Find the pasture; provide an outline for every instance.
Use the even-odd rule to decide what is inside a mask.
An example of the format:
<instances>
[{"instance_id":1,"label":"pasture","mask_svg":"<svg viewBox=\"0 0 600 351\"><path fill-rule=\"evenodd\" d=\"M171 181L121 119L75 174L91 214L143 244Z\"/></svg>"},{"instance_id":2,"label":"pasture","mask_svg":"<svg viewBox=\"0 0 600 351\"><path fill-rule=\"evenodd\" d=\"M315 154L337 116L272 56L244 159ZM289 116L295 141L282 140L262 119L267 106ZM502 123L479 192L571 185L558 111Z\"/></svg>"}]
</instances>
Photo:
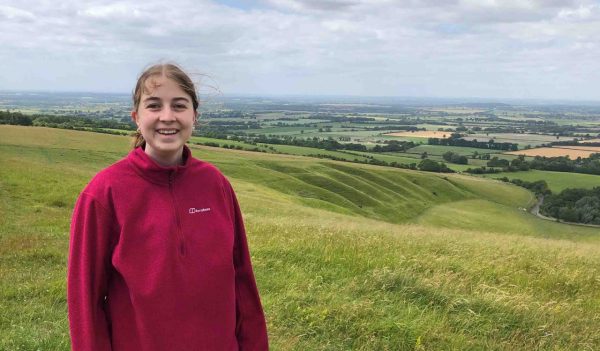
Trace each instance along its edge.
<instances>
[{"instance_id":1,"label":"pasture","mask_svg":"<svg viewBox=\"0 0 600 351\"><path fill-rule=\"evenodd\" d=\"M524 189L497 181L462 175L443 175L306 158L203 147L191 145L194 156L216 164L233 182L244 214L254 267L267 319L272 350L516 350L594 350L600 348L600 237L597 230L540 220L518 209L532 204L532 194ZM45 128L0 126L0 295L0 350L70 350L66 314L65 281L70 212L79 191L96 172L124 156L129 151L127 137Z\"/></svg>"},{"instance_id":2,"label":"pasture","mask_svg":"<svg viewBox=\"0 0 600 351\"><path fill-rule=\"evenodd\" d=\"M428 138L448 138L453 132L439 131L433 131L427 130L429 131L419 131L401 132L387 133L386 136L405 137Z\"/></svg>"},{"instance_id":3,"label":"pasture","mask_svg":"<svg viewBox=\"0 0 600 351\"><path fill-rule=\"evenodd\" d=\"M538 134L524 133L487 133L483 134L479 133L471 134L464 137L465 140L473 140L486 141L492 139L498 142L506 142L515 143L523 146L528 145L535 146L552 142L561 141L571 141L575 139L574 137L568 137Z\"/></svg>"},{"instance_id":4,"label":"pasture","mask_svg":"<svg viewBox=\"0 0 600 351\"><path fill-rule=\"evenodd\" d=\"M600 186L600 176L587 174L559 172L536 170L531 170L523 172L503 172L483 175L484 177L493 178L499 178L506 177L510 179L520 179L526 181L532 182L540 180L545 180L553 193L558 193L563 190L569 188L584 188L589 189Z\"/></svg>"}]
</instances>

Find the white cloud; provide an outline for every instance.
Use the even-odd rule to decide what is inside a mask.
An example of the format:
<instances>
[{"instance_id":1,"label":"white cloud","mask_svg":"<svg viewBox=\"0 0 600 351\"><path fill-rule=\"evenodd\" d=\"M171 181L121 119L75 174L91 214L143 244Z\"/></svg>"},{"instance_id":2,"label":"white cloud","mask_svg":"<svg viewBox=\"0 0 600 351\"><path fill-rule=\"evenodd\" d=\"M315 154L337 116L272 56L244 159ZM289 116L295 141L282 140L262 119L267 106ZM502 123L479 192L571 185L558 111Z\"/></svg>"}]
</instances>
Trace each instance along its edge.
<instances>
[{"instance_id":1,"label":"white cloud","mask_svg":"<svg viewBox=\"0 0 600 351\"><path fill-rule=\"evenodd\" d=\"M266 2L276 7L296 11L342 11L350 8L362 2L361 1L339 0L267 0Z\"/></svg>"},{"instance_id":2,"label":"white cloud","mask_svg":"<svg viewBox=\"0 0 600 351\"><path fill-rule=\"evenodd\" d=\"M96 6L89 7L83 10L82 10L77 13L86 17L106 19L126 19L129 17L140 17L140 11L135 7L125 3L114 3L116 4L111 4Z\"/></svg>"},{"instance_id":3,"label":"white cloud","mask_svg":"<svg viewBox=\"0 0 600 351\"><path fill-rule=\"evenodd\" d=\"M34 14L30 12L16 7L4 6L0 5L0 19L8 21L31 21L35 19Z\"/></svg>"},{"instance_id":4,"label":"white cloud","mask_svg":"<svg viewBox=\"0 0 600 351\"><path fill-rule=\"evenodd\" d=\"M192 70L206 73L213 77L224 92L334 94L476 96L600 98L596 83L600 77L600 65L595 62L600 55L600 10L597 2L586 1L449 0L445 1L343 0L264 0L257 6L236 7L233 0L227 6L211 1L174 0L167 5L162 1L70 1L57 3L46 0L30 1L26 6L15 0L7 0L8 4L0 8L0 57L4 65L0 69L0 89L36 89L129 91L136 74L148 63L162 59L176 60Z\"/></svg>"}]
</instances>

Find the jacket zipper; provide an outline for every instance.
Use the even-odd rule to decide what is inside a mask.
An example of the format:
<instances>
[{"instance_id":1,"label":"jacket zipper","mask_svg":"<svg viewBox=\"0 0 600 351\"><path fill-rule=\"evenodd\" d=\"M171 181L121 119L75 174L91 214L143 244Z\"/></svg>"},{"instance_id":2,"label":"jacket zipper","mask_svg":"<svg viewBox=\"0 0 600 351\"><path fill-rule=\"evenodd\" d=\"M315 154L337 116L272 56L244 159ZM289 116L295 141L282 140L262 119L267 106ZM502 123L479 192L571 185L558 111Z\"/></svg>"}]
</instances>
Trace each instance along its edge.
<instances>
[{"instance_id":1,"label":"jacket zipper","mask_svg":"<svg viewBox=\"0 0 600 351\"><path fill-rule=\"evenodd\" d=\"M172 171L169 175L169 187L175 213L178 230L177 234L178 238L178 251L181 256L185 256L185 250L183 230L182 231L181 220L179 214L176 198L174 192L174 187L173 183L174 179L174 172Z\"/></svg>"}]
</instances>

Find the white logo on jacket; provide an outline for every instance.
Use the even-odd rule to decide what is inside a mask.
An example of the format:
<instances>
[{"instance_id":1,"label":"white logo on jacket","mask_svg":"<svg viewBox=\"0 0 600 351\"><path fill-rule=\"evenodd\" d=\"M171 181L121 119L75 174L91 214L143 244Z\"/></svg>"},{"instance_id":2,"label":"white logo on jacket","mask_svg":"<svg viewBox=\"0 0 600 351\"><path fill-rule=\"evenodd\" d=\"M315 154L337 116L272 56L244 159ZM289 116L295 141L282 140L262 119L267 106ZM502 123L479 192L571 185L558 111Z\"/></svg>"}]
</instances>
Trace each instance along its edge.
<instances>
[{"instance_id":1,"label":"white logo on jacket","mask_svg":"<svg viewBox=\"0 0 600 351\"><path fill-rule=\"evenodd\" d=\"M188 213L191 214L193 214L207 212L211 211L211 208L196 208L192 207L191 209L190 207Z\"/></svg>"}]
</instances>

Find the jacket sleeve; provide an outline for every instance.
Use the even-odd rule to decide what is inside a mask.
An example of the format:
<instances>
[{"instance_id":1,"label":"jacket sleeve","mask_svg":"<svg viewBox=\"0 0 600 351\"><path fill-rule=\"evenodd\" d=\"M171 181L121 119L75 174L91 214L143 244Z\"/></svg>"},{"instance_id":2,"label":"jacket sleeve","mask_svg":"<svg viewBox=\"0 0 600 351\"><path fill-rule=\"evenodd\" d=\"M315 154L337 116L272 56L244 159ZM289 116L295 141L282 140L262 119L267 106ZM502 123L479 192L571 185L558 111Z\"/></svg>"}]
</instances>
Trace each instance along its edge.
<instances>
[{"instance_id":1,"label":"jacket sleeve","mask_svg":"<svg viewBox=\"0 0 600 351\"><path fill-rule=\"evenodd\" d=\"M84 192L79 196L74 209L70 231L70 237L67 280L67 294L68 314L72 347L73 351L111 351L110 329L105 310L105 298L107 291L110 260L110 253L111 237L114 233L114 220L107 209L90 195Z\"/></svg>"},{"instance_id":2,"label":"jacket sleeve","mask_svg":"<svg viewBox=\"0 0 600 351\"><path fill-rule=\"evenodd\" d=\"M251 263L244 224L238 202L234 192L229 182L225 182L231 201L233 215L235 235L233 258L235 271L236 315L237 319L236 324L236 334L239 346L241 351L261 351L268 350L268 339L265 319Z\"/></svg>"}]
</instances>

